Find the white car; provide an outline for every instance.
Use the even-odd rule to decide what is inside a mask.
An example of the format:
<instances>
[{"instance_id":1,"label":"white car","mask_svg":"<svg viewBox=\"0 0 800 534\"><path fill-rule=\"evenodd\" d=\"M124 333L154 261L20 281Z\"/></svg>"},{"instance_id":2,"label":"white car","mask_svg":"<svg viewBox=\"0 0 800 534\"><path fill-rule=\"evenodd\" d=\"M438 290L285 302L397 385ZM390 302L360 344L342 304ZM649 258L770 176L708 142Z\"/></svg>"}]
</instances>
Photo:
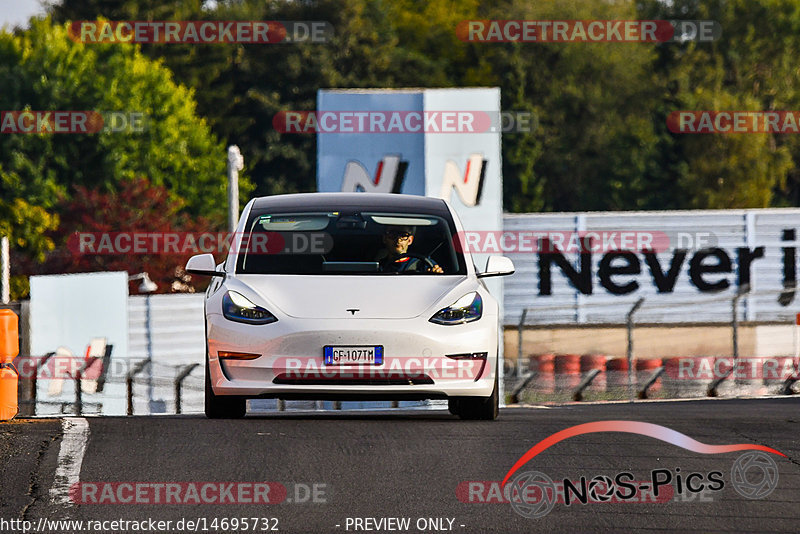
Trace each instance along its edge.
<instances>
[{"instance_id":1,"label":"white car","mask_svg":"<svg viewBox=\"0 0 800 534\"><path fill-rule=\"evenodd\" d=\"M245 416L247 398L267 398L325 400L402 400L447 399L450 411L465 419L495 419L498 414L498 358L499 306L480 278L514 273L513 262L502 256L489 257L484 272L478 272L459 238L464 232L455 213L444 200L410 195L355 193L307 193L252 199L245 207L226 261L217 266L211 253L193 256L185 267L189 273L213 276L205 300L207 352L205 398L205 414L212 418Z\"/></svg>"}]
</instances>

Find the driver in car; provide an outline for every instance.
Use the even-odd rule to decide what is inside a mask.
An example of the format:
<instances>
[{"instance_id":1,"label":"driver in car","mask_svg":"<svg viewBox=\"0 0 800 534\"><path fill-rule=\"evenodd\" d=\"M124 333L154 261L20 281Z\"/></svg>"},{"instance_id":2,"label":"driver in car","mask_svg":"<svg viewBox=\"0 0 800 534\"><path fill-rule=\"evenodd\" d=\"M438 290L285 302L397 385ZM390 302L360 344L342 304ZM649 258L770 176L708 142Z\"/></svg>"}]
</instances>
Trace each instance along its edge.
<instances>
[{"instance_id":1,"label":"driver in car","mask_svg":"<svg viewBox=\"0 0 800 534\"><path fill-rule=\"evenodd\" d=\"M443 269L432 260L434 266L429 266L424 260L408 252L409 247L413 243L415 228L411 226L388 226L383 235L384 249L381 250L376 258L380 265L381 272L430 272L440 274L444 273Z\"/></svg>"}]
</instances>

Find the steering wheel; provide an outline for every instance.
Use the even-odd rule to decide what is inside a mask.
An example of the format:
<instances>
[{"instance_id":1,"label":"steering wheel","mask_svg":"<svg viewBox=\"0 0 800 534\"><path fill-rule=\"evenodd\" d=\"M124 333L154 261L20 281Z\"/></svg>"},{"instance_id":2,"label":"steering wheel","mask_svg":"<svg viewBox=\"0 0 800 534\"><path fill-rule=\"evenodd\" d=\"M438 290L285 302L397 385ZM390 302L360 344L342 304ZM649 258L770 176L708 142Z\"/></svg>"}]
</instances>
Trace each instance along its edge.
<instances>
[{"instance_id":1,"label":"steering wheel","mask_svg":"<svg viewBox=\"0 0 800 534\"><path fill-rule=\"evenodd\" d=\"M437 265L430 257L420 254L407 252L399 255L394 261L396 263L404 258L410 258L417 259L423 262L427 266L425 272L430 272ZM401 263L398 269L397 273L402 273L407 272L412 261L406 261Z\"/></svg>"}]
</instances>

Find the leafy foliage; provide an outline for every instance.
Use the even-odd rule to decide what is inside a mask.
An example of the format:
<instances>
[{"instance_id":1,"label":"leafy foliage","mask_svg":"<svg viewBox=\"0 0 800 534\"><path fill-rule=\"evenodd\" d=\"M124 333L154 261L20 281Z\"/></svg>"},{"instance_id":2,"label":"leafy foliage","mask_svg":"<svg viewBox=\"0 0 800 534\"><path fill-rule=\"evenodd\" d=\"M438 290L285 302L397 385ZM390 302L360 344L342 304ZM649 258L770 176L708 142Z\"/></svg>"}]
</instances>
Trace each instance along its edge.
<instances>
[{"instance_id":1,"label":"leafy foliage","mask_svg":"<svg viewBox=\"0 0 800 534\"><path fill-rule=\"evenodd\" d=\"M423 87L500 86L504 110L535 112L539 127L535 132L506 134L503 140L504 199L507 210L521 211L751 207L800 203L800 172L796 171L800 150L796 136L754 135L677 135L666 131L666 116L672 111L736 106L740 109L798 109L795 58L800 50L800 8L790 0L654 0L611 2L545 0L533 3L522 0L426 2L415 0L374 0L289 2L252 0L221 0L206 10L198 0L181 0L110 3L103 0L66 0L56 13L62 20L96 17L98 13L122 19L175 18L290 20L328 20L336 30L333 42L327 44L259 45L148 45L142 51L166 62L180 80L198 89L199 109L222 139L238 143L246 153L258 194L314 190L315 139L311 136L280 134L270 127L272 117L281 110L314 110L317 89L329 87ZM724 37L715 43L472 43L459 41L454 30L460 21L475 19L519 19L710 19L720 22Z\"/></svg>"},{"instance_id":2,"label":"leafy foliage","mask_svg":"<svg viewBox=\"0 0 800 534\"><path fill-rule=\"evenodd\" d=\"M322 88L383 88L500 86L503 109L534 113L537 129L503 135L504 202L509 211L531 211L722 208L800 205L800 136L768 134L728 135L677 135L667 130L666 116L678 110L800 110L797 58L800 53L800 7L793 0L625 0L617 2L526 0L424 2L419 0L309 0L301 2L278 0L124 0L65 0L51 8L52 20L34 21L27 32L0 33L0 109L91 109L144 111L149 118L145 132L78 136L0 135L0 227L33 262L41 260L55 248L52 229L69 227L74 213L55 201L83 191L112 195L144 176L180 214L208 217L211 227L222 222L225 204L224 145L239 144L248 167L241 186L242 196L315 190L316 141L313 135L281 134L272 127L272 118L282 110L315 110L317 91ZM85 45L67 39L64 22L103 17L115 20L325 20L335 28L330 43ZM715 20L723 28L722 38L712 43L487 43L459 41L455 30L460 21L477 19Z\"/></svg>"},{"instance_id":3,"label":"leafy foliage","mask_svg":"<svg viewBox=\"0 0 800 534\"><path fill-rule=\"evenodd\" d=\"M60 210L56 200L70 196L77 187L112 194L135 179L146 177L164 197L165 202L194 217L203 215L214 225L222 224L226 211L226 151L197 112L193 90L175 83L171 71L161 63L144 57L137 47L108 44L85 45L69 39L66 26L54 25L48 20L33 20L30 29L15 34L0 32L0 110L114 111L143 114L145 121L143 130L104 131L93 134L8 133L0 135L0 230L11 236L15 252L40 262L56 245L48 232L71 222ZM240 178L241 198L247 198L252 188L247 176Z\"/></svg>"},{"instance_id":4,"label":"leafy foliage","mask_svg":"<svg viewBox=\"0 0 800 534\"><path fill-rule=\"evenodd\" d=\"M207 219L192 217L182 211L183 205L171 199L165 186L153 185L145 178L123 181L117 191L103 191L82 186L75 186L70 195L60 198L57 207L62 216L62 224L48 236L59 245L48 254L44 262L38 266L27 265L41 274L53 274L69 272L126 271L132 274L146 271L157 285L159 293L178 292L194 292L196 282L203 287L208 283L205 279L193 280L181 270L189 257L198 251L188 250L169 254L153 253L153 246L147 245L142 247L147 253L136 250L131 241L119 241L131 251L124 253L92 253L102 250L100 236L107 234L111 245L118 233L154 235L158 236L180 234L179 238L189 233L197 237L212 228ZM81 250L78 232L94 234L92 246ZM132 284L130 292L135 292L139 284ZM24 267L26 261L24 257L19 259ZM181 243L185 244L187 240L182 238Z\"/></svg>"}]
</instances>

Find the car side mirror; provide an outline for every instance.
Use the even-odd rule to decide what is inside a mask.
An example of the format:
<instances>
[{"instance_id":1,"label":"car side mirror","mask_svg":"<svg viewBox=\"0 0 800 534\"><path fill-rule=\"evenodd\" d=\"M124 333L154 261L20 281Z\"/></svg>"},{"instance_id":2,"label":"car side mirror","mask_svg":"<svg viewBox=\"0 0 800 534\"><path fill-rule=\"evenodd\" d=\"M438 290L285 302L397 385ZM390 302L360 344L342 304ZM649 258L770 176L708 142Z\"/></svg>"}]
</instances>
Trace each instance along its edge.
<instances>
[{"instance_id":1,"label":"car side mirror","mask_svg":"<svg viewBox=\"0 0 800 534\"><path fill-rule=\"evenodd\" d=\"M481 278L497 276L504 276L512 274L516 271L513 263L509 258L502 256L491 256L487 259L485 271L477 274L477 278Z\"/></svg>"},{"instance_id":2,"label":"car side mirror","mask_svg":"<svg viewBox=\"0 0 800 534\"><path fill-rule=\"evenodd\" d=\"M215 260L213 255L209 253L205 253L192 256L187 262L185 269L186 272L192 274L212 276L225 276L225 272L217 271Z\"/></svg>"}]
</instances>

